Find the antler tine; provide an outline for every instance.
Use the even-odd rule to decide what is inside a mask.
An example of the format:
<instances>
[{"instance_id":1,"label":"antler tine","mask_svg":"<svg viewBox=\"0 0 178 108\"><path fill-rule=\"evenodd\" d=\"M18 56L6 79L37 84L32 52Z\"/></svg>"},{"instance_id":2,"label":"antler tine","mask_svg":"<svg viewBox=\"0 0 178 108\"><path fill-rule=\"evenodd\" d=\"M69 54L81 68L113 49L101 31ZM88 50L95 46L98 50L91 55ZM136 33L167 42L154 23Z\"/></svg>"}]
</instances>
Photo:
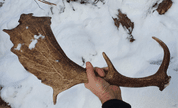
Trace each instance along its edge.
<instances>
[{"instance_id":1,"label":"antler tine","mask_svg":"<svg viewBox=\"0 0 178 108\"><path fill-rule=\"evenodd\" d=\"M113 78L114 73L117 72L117 71L108 57L105 53L104 51L102 54L108 66L108 71L107 78L109 79Z\"/></svg>"},{"instance_id":2,"label":"antler tine","mask_svg":"<svg viewBox=\"0 0 178 108\"><path fill-rule=\"evenodd\" d=\"M167 85L167 83L168 85L171 78L172 77L167 75L167 70L169 65L170 59L170 52L168 48L164 42L159 39L155 37L151 37L158 42L163 49L164 51L164 57L161 65L158 70L156 74L160 75L160 77L165 78L165 82L162 82L161 86L158 88L162 91Z\"/></svg>"},{"instance_id":3,"label":"antler tine","mask_svg":"<svg viewBox=\"0 0 178 108\"><path fill-rule=\"evenodd\" d=\"M107 74L105 78L103 78L111 84L119 86L128 87L140 87L153 86L157 86L162 91L166 86L169 82L171 77L167 75L167 73L166 72L169 64L170 58L170 53L168 48L165 43L162 42L162 41L155 37L152 38L157 41L162 47L164 50L164 58L162 63L160 67L157 72L153 75L147 77L141 78L130 78L123 75L118 72L114 67L110 60L104 52L103 51L103 56L107 64L109 69Z\"/></svg>"},{"instance_id":4,"label":"antler tine","mask_svg":"<svg viewBox=\"0 0 178 108\"><path fill-rule=\"evenodd\" d=\"M158 71L159 72L164 71L166 73L167 70L169 65L170 57L170 53L168 47L159 39L155 37L151 37L158 42L160 44L164 51L164 56L163 61Z\"/></svg>"}]
</instances>

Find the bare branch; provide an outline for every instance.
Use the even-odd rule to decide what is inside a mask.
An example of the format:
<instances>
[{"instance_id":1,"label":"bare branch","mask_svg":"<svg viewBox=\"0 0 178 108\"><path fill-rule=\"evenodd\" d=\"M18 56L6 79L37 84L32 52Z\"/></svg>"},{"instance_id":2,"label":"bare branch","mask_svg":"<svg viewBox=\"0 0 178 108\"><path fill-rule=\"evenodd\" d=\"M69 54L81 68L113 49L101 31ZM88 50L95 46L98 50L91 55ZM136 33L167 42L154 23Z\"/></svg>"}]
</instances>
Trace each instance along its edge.
<instances>
[{"instance_id":1,"label":"bare branch","mask_svg":"<svg viewBox=\"0 0 178 108\"><path fill-rule=\"evenodd\" d=\"M49 5L55 5L56 7L56 4L48 2L49 1L41 0L37 0L39 1Z\"/></svg>"}]
</instances>

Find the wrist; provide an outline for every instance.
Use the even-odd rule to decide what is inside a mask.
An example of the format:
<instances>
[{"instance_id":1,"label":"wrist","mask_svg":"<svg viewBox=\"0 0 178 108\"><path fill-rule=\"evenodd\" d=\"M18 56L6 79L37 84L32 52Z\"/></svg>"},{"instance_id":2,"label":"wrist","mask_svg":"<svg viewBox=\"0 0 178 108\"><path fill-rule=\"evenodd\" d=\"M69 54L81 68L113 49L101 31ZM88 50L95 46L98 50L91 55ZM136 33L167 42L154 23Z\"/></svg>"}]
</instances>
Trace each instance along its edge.
<instances>
[{"instance_id":1,"label":"wrist","mask_svg":"<svg viewBox=\"0 0 178 108\"><path fill-rule=\"evenodd\" d=\"M116 97L109 94L110 93L106 93L101 96L99 98L102 104L109 100L114 99L116 99Z\"/></svg>"},{"instance_id":2,"label":"wrist","mask_svg":"<svg viewBox=\"0 0 178 108\"><path fill-rule=\"evenodd\" d=\"M121 94L116 92L117 93L113 92L109 91L111 92L106 92L99 96L99 98L102 104L109 100L114 99L122 100Z\"/></svg>"}]
</instances>

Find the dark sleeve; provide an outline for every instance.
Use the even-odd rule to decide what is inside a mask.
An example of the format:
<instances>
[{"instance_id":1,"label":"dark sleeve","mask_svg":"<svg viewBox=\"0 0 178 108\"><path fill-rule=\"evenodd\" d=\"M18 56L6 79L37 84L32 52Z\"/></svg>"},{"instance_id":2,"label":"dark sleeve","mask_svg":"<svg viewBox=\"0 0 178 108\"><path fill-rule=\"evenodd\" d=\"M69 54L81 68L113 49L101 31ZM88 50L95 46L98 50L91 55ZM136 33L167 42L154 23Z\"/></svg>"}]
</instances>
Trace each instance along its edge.
<instances>
[{"instance_id":1,"label":"dark sleeve","mask_svg":"<svg viewBox=\"0 0 178 108\"><path fill-rule=\"evenodd\" d=\"M111 99L113 100L109 100L105 102L102 106L102 108L131 108L131 106L127 103L121 100L115 99Z\"/></svg>"}]
</instances>

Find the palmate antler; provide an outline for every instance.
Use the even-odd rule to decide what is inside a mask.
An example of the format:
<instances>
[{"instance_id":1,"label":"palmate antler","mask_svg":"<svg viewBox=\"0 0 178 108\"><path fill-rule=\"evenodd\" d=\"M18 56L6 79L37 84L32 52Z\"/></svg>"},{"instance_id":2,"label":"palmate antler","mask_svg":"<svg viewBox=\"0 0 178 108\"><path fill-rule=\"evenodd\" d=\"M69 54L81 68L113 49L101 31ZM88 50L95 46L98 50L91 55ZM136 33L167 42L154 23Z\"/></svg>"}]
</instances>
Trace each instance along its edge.
<instances>
[{"instance_id":1,"label":"palmate antler","mask_svg":"<svg viewBox=\"0 0 178 108\"><path fill-rule=\"evenodd\" d=\"M19 21L20 24L15 28L11 30L2 30L10 35L11 40L14 45L11 50L14 53L18 56L19 60L26 70L38 77L43 83L52 87L53 89L53 97L54 105L56 102L56 98L59 93L77 84L82 83L88 83L86 72L86 70L69 59L63 51L57 42L54 36L50 27L51 22L50 21L51 17L35 17L30 14L22 14ZM160 40L154 37L153 37L162 47L164 50L164 58L162 63L159 69L155 74L148 77L142 78L132 78L126 77L122 75L118 72L116 70L107 56L104 52L103 55L108 65L108 70L104 79L111 84L119 86L128 87L136 87L157 86L161 90L165 89L165 85L169 83L170 77L166 73L169 63L170 59L170 55L169 50L165 44Z\"/></svg>"}]
</instances>

